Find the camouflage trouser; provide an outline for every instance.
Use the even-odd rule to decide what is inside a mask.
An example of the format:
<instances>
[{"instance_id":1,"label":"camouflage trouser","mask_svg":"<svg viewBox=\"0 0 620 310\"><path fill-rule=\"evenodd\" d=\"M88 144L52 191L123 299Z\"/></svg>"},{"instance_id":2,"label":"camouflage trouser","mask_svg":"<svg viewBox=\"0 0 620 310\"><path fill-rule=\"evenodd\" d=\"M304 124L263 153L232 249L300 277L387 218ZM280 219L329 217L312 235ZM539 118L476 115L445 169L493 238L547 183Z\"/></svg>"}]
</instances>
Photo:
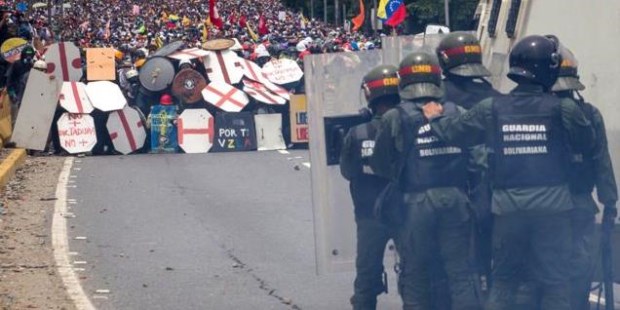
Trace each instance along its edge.
<instances>
[{"instance_id":1,"label":"camouflage trouser","mask_svg":"<svg viewBox=\"0 0 620 310\"><path fill-rule=\"evenodd\" d=\"M490 293L487 310L496 310L535 309L539 302L541 310L570 310L569 291L570 259L572 250L571 239L572 234L570 212L556 213L546 215L521 213L497 216L494 223L493 241L494 247L494 256L493 285Z\"/></svg>"},{"instance_id":2,"label":"camouflage trouser","mask_svg":"<svg viewBox=\"0 0 620 310\"><path fill-rule=\"evenodd\" d=\"M471 240L472 232L471 221L466 200L445 208L437 209L426 201L409 202L407 207L408 215L399 239L399 248L401 256L401 274L399 282L400 290L403 301L403 309L445 309L445 298L439 303L437 297L447 297L452 305L452 309L466 310L476 310L481 309L477 293L475 275L471 262Z\"/></svg>"},{"instance_id":3,"label":"camouflage trouser","mask_svg":"<svg viewBox=\"0 0 620 310\"><path fill-rule=\"evenodd\" d=\"M377 296L386 291L386 287L384 281L384 271L383 260L387 243L395 235L394 230L386 226L377 219L369 218L356 218L357 228L357 246L356 269L356 278L354 284L354 296L350 299L354 310L376 310Z\"/></svg>"},{"instance_id":4,"label":"camouflage trouser","mask_svg":"<svg viewBox=\"0 0 620 310\"><path fill-rule=\"evenodd\" d=\"M593 256L595 245L594 235L595 231L595 215L591 210L575 209L572 214L573 232L573 248L571 262L571 277L570 281L571 285L571 302L572 310L590 310L589 298L592 277L595 266L595 261Z\"/></svg>"}]
</instances>

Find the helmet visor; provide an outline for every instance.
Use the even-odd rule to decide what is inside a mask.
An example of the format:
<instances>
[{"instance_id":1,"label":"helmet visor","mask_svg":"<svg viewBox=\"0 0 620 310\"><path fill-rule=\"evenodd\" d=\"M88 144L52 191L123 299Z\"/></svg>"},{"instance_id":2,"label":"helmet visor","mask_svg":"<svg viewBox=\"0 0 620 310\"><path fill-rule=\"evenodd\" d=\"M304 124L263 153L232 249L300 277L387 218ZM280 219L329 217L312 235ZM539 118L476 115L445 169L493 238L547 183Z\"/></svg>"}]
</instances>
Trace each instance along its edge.
<instances>
[{"instance_id":1,"label":"helmet visor","mask_svg":"<svg viewBox=\"0 0 620 310\"><path fill-rule=\"evenodd\" d=\"M468 77L484 77L492 75L490 71L483 65L479 63L470 63L466 64L463 64L452 68L447 70L452 74L459 76Z\"/></svg>"},{"instance_id":2,"label":"helmet visor","mask_svg":"<svg viewBox=\"0 0 620 310\"><path fill-rule=\"evenodd\" d=\"M560 91L575 90L580 91L584 90L586 87L582 84L578 78L570 76L567 76L563 77L559 77L555 84L553 86L551 90L555 92Z\"/></svg>"},{"instance_id":3,"label":"helmet visor","mask_svg":"<svg viewBox=\"0 0 620 310\"><path fill-rule=\"evenodd\" d=\"M444 90L440 87L435 84L431 83L416 83L414 84L410 84L399 90L399 95L404 99L410 100L424 98L432 98L439 99L443 98L444 94Z\"/></svg>"}]
</instances>

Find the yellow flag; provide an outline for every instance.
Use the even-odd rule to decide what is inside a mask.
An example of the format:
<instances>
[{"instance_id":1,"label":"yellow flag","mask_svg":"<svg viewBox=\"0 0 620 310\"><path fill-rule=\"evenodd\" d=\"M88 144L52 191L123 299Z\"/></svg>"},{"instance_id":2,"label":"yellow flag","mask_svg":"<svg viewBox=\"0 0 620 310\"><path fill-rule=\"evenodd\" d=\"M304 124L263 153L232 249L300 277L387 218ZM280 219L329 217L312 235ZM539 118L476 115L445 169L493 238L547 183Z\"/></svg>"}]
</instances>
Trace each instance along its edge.
<instances>
[{"instance_id":1,"label":"yellow flag","mask_svg":"<svg viewBox=\"0 0 620 310\"><path fill-rule=\"evenodd\" d=\"M209 25L205 22L203 25L202 39L202 43L204 43L208 41L208 37Z\"/></svg>"},{"instance_id":2,"label":"yellow flag","mask_svg":"<svg viewBox=\"0 0 620 310\"><path fill-rule=\"evenodd\" d=\"M258 41L259 39L258 35L255 33L251 26L250 22L248 22L246 23L246 27L248 31L248 32L254 41Z\"/></svg>"},{"instance_id":3,"label":"yellow flag","mask_svg":"<svg viewBox=\"0 0 620 310\"><path fill-rule=\"evenodd\" d=\"M157 38L155 40L155 44L158 50L159 49L162 47L163 47L164 43L162 39L160 38L162 37L157 36Z\"/></svg>"}]
</instances>

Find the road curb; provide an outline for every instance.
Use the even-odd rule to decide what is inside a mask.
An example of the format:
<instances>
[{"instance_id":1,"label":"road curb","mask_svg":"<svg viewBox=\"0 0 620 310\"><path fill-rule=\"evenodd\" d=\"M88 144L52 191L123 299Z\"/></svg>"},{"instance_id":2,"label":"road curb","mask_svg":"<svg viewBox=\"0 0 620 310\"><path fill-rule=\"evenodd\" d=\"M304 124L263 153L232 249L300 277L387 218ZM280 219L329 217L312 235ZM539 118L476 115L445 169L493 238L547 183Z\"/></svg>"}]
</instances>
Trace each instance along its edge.
<instances>
[{"instance_id":1,"label":"road curb","mask_svg":"<svg viewBox=\"0 0 620 310\"><path fill-rule=\"evenodd\" d=\"M9 182L11 178L15 173L16 170L25 162L26 156L26 149L13 149L10 153L0 164L0 188L2 188Z\"/></svg>"}]
</instances>

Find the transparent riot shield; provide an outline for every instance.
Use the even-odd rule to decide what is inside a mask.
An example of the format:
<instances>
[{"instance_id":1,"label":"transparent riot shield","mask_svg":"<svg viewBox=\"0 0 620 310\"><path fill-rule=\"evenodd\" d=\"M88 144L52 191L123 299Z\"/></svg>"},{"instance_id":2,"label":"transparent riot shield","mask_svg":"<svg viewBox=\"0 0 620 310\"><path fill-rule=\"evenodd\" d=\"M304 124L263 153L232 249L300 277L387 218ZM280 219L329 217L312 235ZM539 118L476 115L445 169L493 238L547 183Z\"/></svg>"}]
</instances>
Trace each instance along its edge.
<instances>
[{"instance_id":1,"label":"transparent riot shield","mask_svg":"<svg viewBox=\"0 0 620 310\"><path fill-rule=\"evenodd\" d=\"M407 36L388 36L382 38L382 47L383 57L386 64L390 64L398 66L401 60L411 53L419 51L423 51L435 54L435 49L446 34L435 34L425 35L422 33L417 35Z\"/></svg>"}]
</instances>

